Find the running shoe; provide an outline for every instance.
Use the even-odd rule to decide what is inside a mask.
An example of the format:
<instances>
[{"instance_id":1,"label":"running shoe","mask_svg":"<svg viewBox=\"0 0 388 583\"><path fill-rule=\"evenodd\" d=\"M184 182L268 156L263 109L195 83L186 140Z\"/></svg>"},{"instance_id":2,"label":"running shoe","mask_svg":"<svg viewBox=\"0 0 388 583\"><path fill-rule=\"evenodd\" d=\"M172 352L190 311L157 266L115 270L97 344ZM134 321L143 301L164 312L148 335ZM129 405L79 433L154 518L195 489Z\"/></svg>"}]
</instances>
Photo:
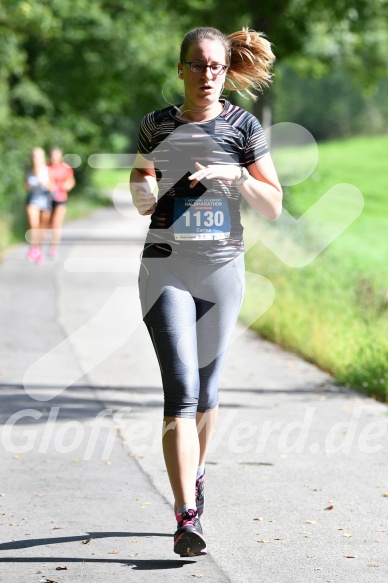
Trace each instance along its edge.
<instances>
[{"instance_id":1,"label":"running shoe","mask_svg":"<svg viewBox=\"0 0 388 583\"><path fill-rule=\"evenodd\" d=\"M35 263L39 264L43 264L45 261L45 257L42 251L38 249L39 253L35 261Z\"/></svg>"},{"instance_id":2,"label":"running shoe","mask_svg":"<svg viewBox=\"0 0 388 583\"><path fill-rule=\"evenodd\" d=\"M177 514L178 527L174 535L174 552L178 554L182 557L187 556L196 556L200 554L206 553L206 543L201 532L197 529L198 521L197 510L193 509L189 509L181 514Z\"/></svg>"},{"instance_id":3,"label":"running shoe","mask_svg":"<svg viewBox=\"0 0 388 583\"><path fill-rule=\"evenodd\" d=\"M27 260L31 262L36 262L39 257L40 257L41 252L39 248L37 247L30 247L27 253Z\"/></svg>"},{"instance_id":4,"label":"running shoe","mask_svg":"<svg viewBox=\"0 0 388 583\"><path fill-rule=\"evenodd\" d=\"M198 515L199 519L202 515L204 510L204 484L205 470L201 477L196 480L195 491L195 497Z\"/></svg>"},{"instance_id":5,"label":"running shoe","mask_svg":"<svg viewBox=\"0 0 388 583\"><path fill-rule=\"evenodd\" d=\"M198 511L197 514L195 524L196 528L200 534L203 534L203 531L202 526L200 522L200 517L199 519ZM175 504L174 505L174 513L176 517L177 515L177 508Z\"/></svg>"},{"instance_id":6,"label":"running shoe","mask_svg":"<svg viewBox=\"0 0 388 583\"><path fill-rule=\"evenodd\" d=\"M58 252L57 248L53 247L52 246L49 250L49 256L51 260L56 261L54 260L58 259Z\"/></svg>"}]
</instances>

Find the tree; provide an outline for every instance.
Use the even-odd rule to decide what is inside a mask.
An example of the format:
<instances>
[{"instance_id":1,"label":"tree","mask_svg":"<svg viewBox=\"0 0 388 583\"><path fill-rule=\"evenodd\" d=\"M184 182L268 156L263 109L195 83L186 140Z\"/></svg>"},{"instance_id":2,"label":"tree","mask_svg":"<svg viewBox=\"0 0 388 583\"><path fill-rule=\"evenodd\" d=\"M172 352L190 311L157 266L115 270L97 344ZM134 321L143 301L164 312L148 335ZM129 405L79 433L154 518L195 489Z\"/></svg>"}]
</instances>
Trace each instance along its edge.
<instances>
[{"instance_id":1,"label":"tree","mask_svg":"<svg viewBox=\"0 0 388 583\"><path fill-rule=\"evenodd\" d=\"M167 11L163 4L145 0L141 4L132 0L0 0L0 203L7 206L10 197L23 196L23 170L28 161L32 147L39 145L46 147L57 144L67 151L79 154L84 161L94 152L134 149L135 143L130 141L135 135L140 116L154 107L156 88L160 91L166 79L166 71L173 68L179 46L180 30L175 24L175 14Z\"/></svg>"},{"instance_id":2,"label":"tree","mask_svg":"<svg viewBox=\"0 0 388 583\"><path fill-rule=\"evenodd\" d=\"M213 25L228 33L245 26L264 32L273 44L278 63L275 67L275 77L281 74L280 63L292 59L293 64L310 74L319 75L330 68L336 59L345 59L349 70L359 77L360 84L366 90L373 85L373 78L386 70L386 34L387 0L264 0L253 4L247 1L220 0L173 2L169 0L144 0L140 3L130 0L0 0L0 204L4 204L17 193L23 197L23 168L33 146L58 144L67 151L79 154L85 162L91 153L102 151L131 151L135 149L138 124L143 114L150 110L160 108L179 99L179 85L175 73L175 65L179 57L179 45L184 32L195 26ZM274 92L268 89L253 107L259 119L263 118L262 108L273 99ZM250 101L245 101L243 106L250 108Z\"/></svg>"},{"instance_id":3,"label":"tree","mask_svg":"<svg viewBox=\"0 0 388 583\"><path fill-rule=\"evenodd\" d=\"M345 60L349 69L357 72L364 87L373 85L375 79L387 73L386 63L387 43L385 42L388 16L388 0L264 0L252 3L248 0L242 0L237 3L233 0L209 0L204 4L199 4L194 0L188 0L187 5L187 14L191 16L190 26L208 25L216 27L228 34L245 26L264 33L271 42L277 59L275 66L275 83L278 66L283 61L295 59L300 63L309 64L309 73L314 70L316 75L323 74L332 66L333 60L339 57ZM270 125L270 115L268 110L272 108L273 91L267 89L253 107L254 113L261 119L267 119L265 125ZM317 37L317 28L322 27L337 46L338 52L327 51L327 44L313 44ZM380 31L380 38L376 38L376 30ZM384 43L376 42L384 37Z\"/></svg>"}]
</instances>

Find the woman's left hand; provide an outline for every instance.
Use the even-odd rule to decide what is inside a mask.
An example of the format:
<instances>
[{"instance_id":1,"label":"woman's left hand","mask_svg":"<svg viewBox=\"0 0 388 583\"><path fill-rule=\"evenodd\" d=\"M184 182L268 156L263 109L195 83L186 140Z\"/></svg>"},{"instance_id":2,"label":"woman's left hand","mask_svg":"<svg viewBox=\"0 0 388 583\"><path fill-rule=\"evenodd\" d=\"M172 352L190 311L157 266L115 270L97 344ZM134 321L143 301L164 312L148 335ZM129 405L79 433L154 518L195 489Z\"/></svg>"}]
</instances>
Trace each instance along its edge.
<instances>
[{"instance_id":1,"label":"woman's left hand","mask_svg":"<svg viewBox=\"0 0 388 583\"><path fill-rule=\"evenodd\" d=\"M241 167L237 165L211 165L205 166L196 161L195 165L198 170L187 178L192 181L189 188L192 188L199 182L203 179L217 179L225 181L234 181L239 179L241 175Z\"/></svg>"}]
</instances>

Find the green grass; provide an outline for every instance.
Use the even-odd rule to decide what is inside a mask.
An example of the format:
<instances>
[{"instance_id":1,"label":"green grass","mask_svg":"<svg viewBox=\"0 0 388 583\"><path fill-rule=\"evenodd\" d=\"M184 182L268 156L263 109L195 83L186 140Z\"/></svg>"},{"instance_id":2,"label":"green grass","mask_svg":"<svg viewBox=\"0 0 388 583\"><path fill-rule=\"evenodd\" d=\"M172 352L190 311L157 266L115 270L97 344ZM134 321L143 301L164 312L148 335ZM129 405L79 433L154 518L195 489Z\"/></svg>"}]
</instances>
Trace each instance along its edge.
<instances>
[{"instance_id":1,"label":"green grass","mask_svg":"<svg viewBox=\"0 0 388 583\"><path fill-rule=\"evenodd\" d=\"M388 212L386 168L388 149L388 138L382 136L335 141L318 145L319 159L314 173L306 180L297 185L285 188L284 207L295 217L301 216L329 189L338 183L351 183L361 191L364 199L363 212L327 248L308 264L302 267L289 267L261 242L257 242L246 254L247 270L263 275L272 283L275 291L274 304L252 325L260 334L297 353L331 373L336 380L384 401L388 401L388 256L387 218ZM303 253L318 243L321 235L350 212L352 199L339 196L339 200L321 211L321 222L318 226L296 227L280 221L272 224L250 211L244 212L245 238L248 244L258 239L258 232L271 246L275 244L289 256L292 249ZM292 180L291 169L303 160L304 150L286 149L274 154L275 165ZM257 289L249 283L242 311L242 319L248 321L257 305Z\"/></svg>"},{"instance_id":2,"label":"green grass","mask_svg":"<svg viewBox=\"0 0 388 583\"><path fill-rule=\"evenodd\" d=\"M110 191L119 183L123 183L128 184L130 173L130 169L95 169L93 173L93 185L98 189L103 189L101 190L109 189Z\"/></svg>"},{"instance_id":3,"label":"green grass","mask_svg":"<svg viewBox=\"0 0 388 583\"><path fill-rule=\"evenodd\" d=\"M71 196L68 203L68 207L66 217L66 222L77 218L86 216L101 206L108 206L112 204L112 200L107 191L98 188L94 187L89 187L84 191L82 195Z\"/></svg>"}]
</instances>

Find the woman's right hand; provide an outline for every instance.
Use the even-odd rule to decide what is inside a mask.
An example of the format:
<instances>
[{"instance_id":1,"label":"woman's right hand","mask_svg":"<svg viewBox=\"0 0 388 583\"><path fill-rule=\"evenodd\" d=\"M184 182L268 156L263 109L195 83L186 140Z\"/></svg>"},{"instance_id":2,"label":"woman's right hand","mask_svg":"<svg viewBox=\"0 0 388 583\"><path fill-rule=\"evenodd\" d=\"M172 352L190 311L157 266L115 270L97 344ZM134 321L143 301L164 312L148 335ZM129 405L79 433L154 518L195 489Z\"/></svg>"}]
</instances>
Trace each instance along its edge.
<instances>
[{"instance_id":1,"label":"woman's right hand","mask_svg":"<svg viewBox=\"0 0 388 583\"><path fill-rule=\"evenodd\" d=\"M138 170L138 168L134 167L131 172L130 179L130 189L134 205L141 215L148 215L154 212L156 205L156 199L153 193L157 183L154 170L150 168Z\"/></svg>"},{"instance_id":2,"label":"woman's right hand","mask_svg":"<svg viewBox=\"0 0 388 583\"><path fill-rule=\"evenodd\" d=\"M143 187L137 187L132 189L132 196L133 202L138 211L142 215L148 215L153 213L155 209L156 205L156 198L152 193L148 193Z\"/></svg>"}]
</instances>

